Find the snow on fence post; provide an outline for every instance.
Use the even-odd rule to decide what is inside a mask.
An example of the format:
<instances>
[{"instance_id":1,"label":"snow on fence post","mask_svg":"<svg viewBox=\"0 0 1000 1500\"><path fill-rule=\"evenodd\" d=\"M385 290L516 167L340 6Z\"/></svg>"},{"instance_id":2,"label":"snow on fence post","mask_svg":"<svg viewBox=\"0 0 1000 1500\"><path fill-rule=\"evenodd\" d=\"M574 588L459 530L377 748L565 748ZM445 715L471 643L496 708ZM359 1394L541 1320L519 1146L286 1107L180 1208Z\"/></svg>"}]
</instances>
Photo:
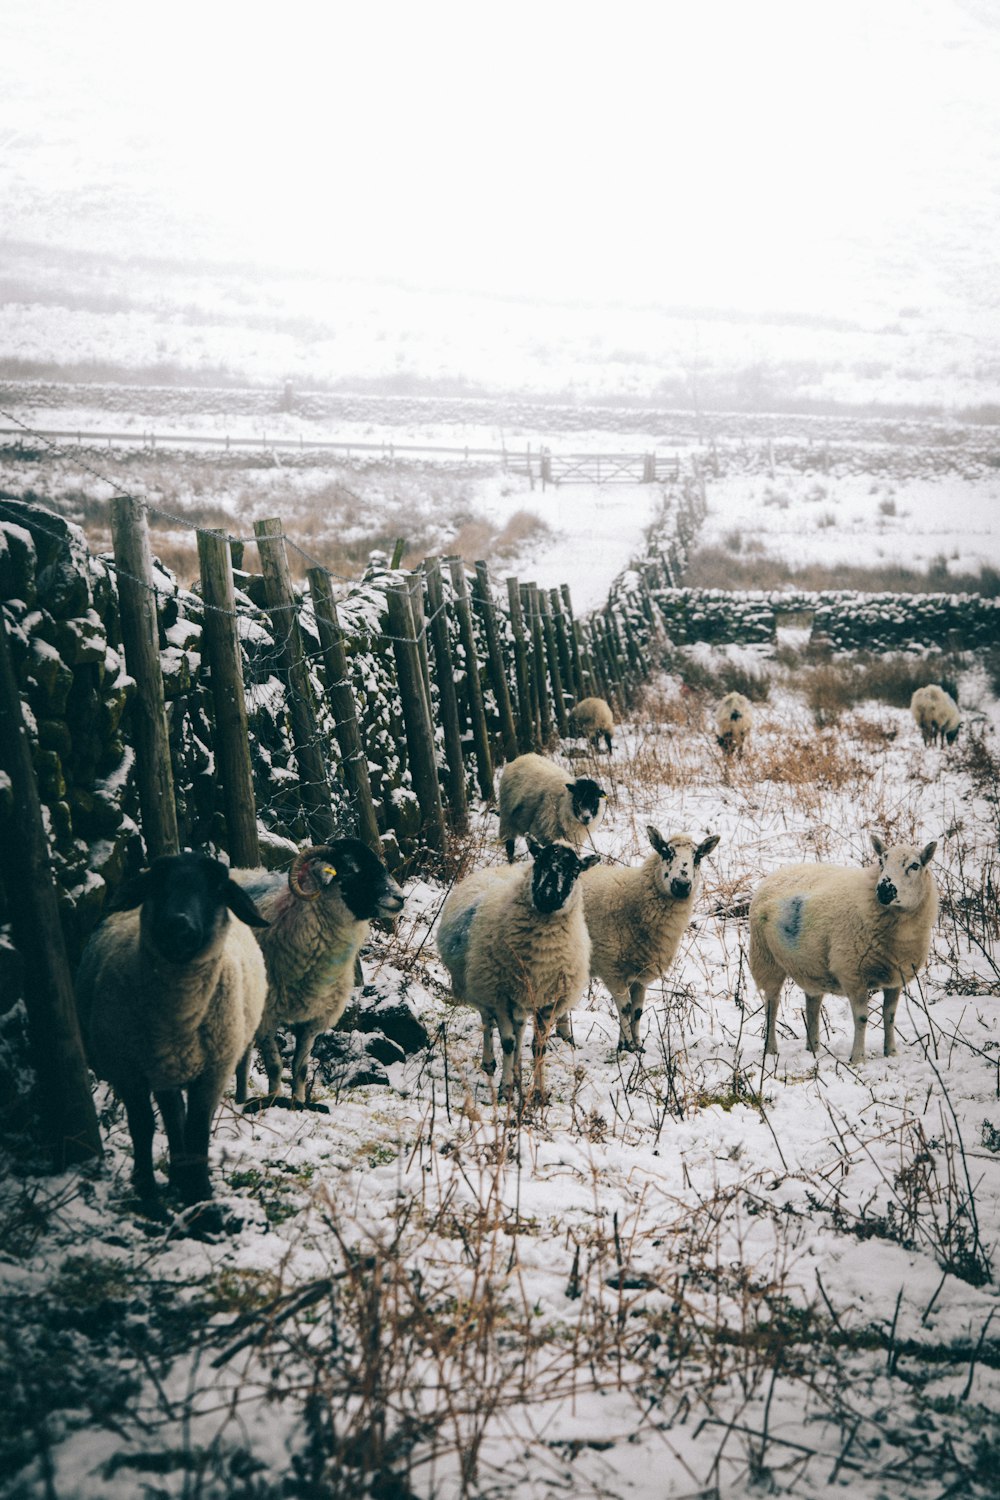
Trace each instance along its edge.
<instances>
[{"instance_id":1,"label":"snow on fence post","mask_svg":"<svg viewBox=\"0 0 1000 1500\"><path fill-rule=\"evenodd\" d=\"M357 716L357 709L350 681L349 667L329 574L324 568L314 567L307 573L323 657L325 684L333 715L345 780L357 812L359 836L370 849L381 856L382 846L372 793L368 765Z\"/></svg>"},{"instance_id":2,"label":"snow on fence post","mask_svg":"<svg viewBox=\"0 0 1000 1500\"><path fill-rule=\"evenodd\" d=\"M535 719L532 708L527 646L519 585L516 577L508 577L506 581L508 593L510 617L514 643L515 674L517 689L518 711L517 734L519 750L524 754L536 746Z\"/></svg>"},{"instance_id":3,"label":"snow on fence post","mask_svg":"<svg viewBox=\"0 0 1000 1500\"><path fill-rule=\"evenodd\" d=\"M429 661L424 604L424 581L422 571L416 570L405 574L414 629L414 633L424 692L428 722L432 727L433 736L433 720L430 667Z\"/></svg>"},{"instance_id":4,"label":"snow on fence post","mask_svg":"<svg viewBox=\"0 0 1000 1500\"><path fill-rule=\"evenodd\" d=\"M477 779L481 795L486 801L492 801L494 794L494 775L480 674L465 567L461 557L449 556L443 560L448 563L454 594L454 604L461 642L466 660L467 699L477 766Z\"/></svg>"},{"instance_id":5,"label":"snow on fence post","mask_svg":"<svg viewBox=\"0 0 1000 1500\"><path fill-rule=\"evenodd\" d=\"M498 630L487 562L478 559L475 564L474 600L480 613L487 643L489 676L496 697L504 756L507 761L515 759L518 753L518 745L513 716L507 673Z\"/></svg>"},{"instance_id":6,"label":"snow on fence post","mask_svg":"<svg viewBox=\"0 0 1000 1500\"><path fill-rule=\"evenodd\" d=\"M542 747L549 746L553 736L553 723L546 668L546 657L542 623L539 609L538 588L533 581L522 586L522 606L526 598L532 645L532 656L531 661L533 688L533 702L537 703L540 738Z\"/></svg>"},{"instance_id":7,"label":"snow on fence post","mask_svg":"<svg viewBox=\"0 0 1000 1500\"><path fill-rule=\"evenodd\" d=\"M581 634L579 624L574 617L570 589L567 583L560 585L563 612L565 617L568 641L572 663L572 671L575 695L578 701L587 695L585 689L583 671L584 671L581 646Z\"/></svg>"},{"instance_id":8,"label":"snow on fence post","mask_svg":"<svg viewBox=\"0 0 1000 1500\"><path fill-rule=\"evenodd\" d=\"M386 594L389 633L397 668L397 679L406 734L409 768L422 819L421 837L432 849L443 850L445 843L445 823L437 772L433 734L425 691L412 611L408 579L396 579L389 584Z\"/></svg>"},{"instance_id":9,"label":"snow on fence post","mask_svg":"<svg viewBox=\"0 0 1000 1500\"><path fill-rule=\"evenodd\" d=\"M138 783L143 836L149 860L179 851L179 836L159 646L159 631L146 510L141 501L121 494L111 501L112 538L116 563L122 634L127 671L138 683L132 709L136 743L136 774Z\"/></svg>"},{"instance_id":10,"label":"snow on fence post","mask_svg":"<svg viewBox=\"0 0 1000 1500\"><path fill-rule=\"evenodd\" d=\"M285 681L295 754L299 772L301 794L312 836L319 842L336 837L337 827L331 806L325 759L321 746L312 688L306 663L298 613L287 562L282 525L279 518L268 518L253 523L262 568L266 608L272 622L282 675Z\"/></svg>"},{"instance_id":11,"label":"snow on fence post","mask_svg":"<svg viewBox=\"0 0 1000 1500\"><path fill-rule=\"evenodd\" d=\"M439 559L429 557L423 562L429 612L428 626L434 657L444 739L446 763L445 787L453 827L460 833L468 829L468 804L464 761L454 668L449 645L447 620L444 608L443 578Z\"/></svg>"},{"instance_id":12,"label":"snow on fence post","mask_svg":"<svg viewBox=\"0 0 1000 1500\"><path fill-rule=\"evenodd\" d=\"M559 587L551 587L549 591L549 608L555 634L560 673L565 696L574 703L580 696L574 678L573 661L570 649L566 622L563 610L561 593Z\"/></svg>"},{"instance_id":13,"label":"snow on fence post","mask_svg":"<svg viewBox=\"0 0 1000 1500\"><path fill-rule=\"evenodd\" d=\"M260 856L242 666L238 637L229 539L219 532L198 530L197 539L203 602L203 630L214 708L214 744L217 772L221 779L229 859L233 866L255 868L260 862Z\"/></svg>"},{"instance_id":14,"label":"snow on fence post","mask_svg":"<svg viewBox=\"0 0 1000 1500\"><path fill-rule=\"evenodd\" d=\"M51 860L29 740L9 646L6 621L0 609L0 765L11 779L12 803L0 858L15 943L24 963L24 994L41 1103L39 1114L56 1169L102 1155L102 1145L83 1048Z\"/></svg>"},{"instance_id":15,"label":"snow on fence post","mask_svg":"<svg viewBox=\"0 0 1000 1500\"><path fill-rule=\"evenodd\" d=\"M551 685L556 724L560 737L568 737L569 727L555 631L547 592L540 588L537 593L538 608L541 616L549 678Z\"/></svg>"}]
</instances>

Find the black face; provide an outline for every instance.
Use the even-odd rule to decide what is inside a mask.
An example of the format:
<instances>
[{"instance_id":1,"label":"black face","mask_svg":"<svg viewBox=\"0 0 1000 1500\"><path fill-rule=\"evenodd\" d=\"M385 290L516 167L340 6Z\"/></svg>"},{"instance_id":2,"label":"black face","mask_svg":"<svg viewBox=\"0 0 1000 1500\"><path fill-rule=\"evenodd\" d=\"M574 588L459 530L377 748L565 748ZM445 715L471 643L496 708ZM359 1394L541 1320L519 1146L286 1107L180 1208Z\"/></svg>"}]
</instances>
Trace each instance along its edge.
<instances>
[{"instance_id":1,"label":"black face","mask_svg":"<svg viewBox=\"0 0 1000 1500\"><path fill-rule=\"evenodd\" d=\"M230 880L228 867L204 853L186 852L176 855L160 857L119 895L114 908L122 910L143 906L147 928L155 948L167 960L178 963L190 962L212 943L228 909L248 925L267 926L248 894Z\"/></svg>"},{"instance_id":2,"label":"black face","mask_svg":"<svg viewBox=\"0 0 1000 1500\"><path fill-rule=\"evenodd\" d=\"M606 793L593 779L583 777L571 784L573 813L579 822L586 824L594 821L600 813Z\"/></svg>"},{"instance_id":3,"label":"black face","mask_svg":"<svg viewBox=\"0 0 1000 1500\"><path fill-rule=\"evenodd\" d=\"M404 905L405 895L376 855L360 840L348 838L332 841L325 846L327 865L337 873L323 880L323 859L317 860L317 873L323 884L335 884L343 901L357 921L398 913Z\"/></svg>"},{"instance_id":4,"label":"black face","mask_svg":"<svg viewBox=\"0 0 1000 1500\"><path fill-rule=\"evenodd\" d=\"M532 903L540 913L551 914L561 909L566 903L580 874L598 862L599 856L593 855L581 860L572 848L563 843L554 843L539 849L534 845L535 860L532 872Z\"/></svg>"}]
</instances>

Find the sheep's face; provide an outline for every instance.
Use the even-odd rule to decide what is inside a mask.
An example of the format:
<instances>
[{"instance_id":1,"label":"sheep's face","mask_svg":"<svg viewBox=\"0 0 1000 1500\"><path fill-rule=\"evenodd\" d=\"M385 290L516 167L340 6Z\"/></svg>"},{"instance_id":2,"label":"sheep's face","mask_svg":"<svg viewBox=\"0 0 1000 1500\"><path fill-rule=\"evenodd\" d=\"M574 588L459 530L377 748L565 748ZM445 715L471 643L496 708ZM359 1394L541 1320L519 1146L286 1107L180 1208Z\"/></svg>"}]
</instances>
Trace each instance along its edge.
<instances>
[{"instance_id":1,"label":"sheep's face","mask_svg":"<svg viewBox=\"0 0 1000 1500\"><path fill-rule=\"evenodd\" d=\"M349 838L333 841L312 851L304 866L300 879L303 888L310 886L322 896L324 891L341 900L356 920L362 921L397 913L402 909L405 899L404 893L375 854L360 840Z\"/></svg>"},{"instance_id":2,"label":"sheep's face","mask_svg":"<svg viewBox=\"0 0 1000 1500\"><path fill-rule=\"evenodd\" d=\"M585 827L596 827L602 819L606 804L607 793L593 779L584 777L565 785L571 796L573 815L579 823Z\"/></svg>"},{"instance_id":3,"label":"sheep's face","mask_svg":"<svg viewBox=\"0 0 1000 1500\"><path fill-rule=\"evenodd\" d=\"M922 903L927 893L927 877L925 870L936 849L936 842L929 843L922 850L907 844L886 847L878 836L872 834L872 844L878 857L880 873L875 887L876 899L882 907L911 911Z\"/></svg>"},{"instance_id":4,"label":"sheep's face","mask_svg":"<svg viewBox=\"0 0 1000 1500\"><path fill-rule=\"evenodd\" d=\"M659 860L655 868L655 878L661 894L676 900L686 900L694 894L700 881L700 866L702 859L718 845L721 836L712 835L697 846L688 836L675 836L665 839L654 826L648 825L647 832L651 845Z\"/></svg>"},{"instance_id":5,"label":"sheep's face","mask_svg":"<svg viewBox=\"0 0 1000 1500\"><path fill-rule=\"evenodd\" d=\"M142 905L142 930L145 939L164 960L185 965L213 947L227 923L229 911L250 926L267 926L248 893L230 879L228 866L202 853L187 852L158 858L120 893L114 909L127 910Z\"/></svg>"},{"instance_id":6,"label":"sheep's face","mask_svg":"<svg viewBox=\"0 0 1000 1500\"><path fill-rule=\"evenodd\" d=\"M569 844L558 841L543 847L529 840L529 848L534 860L531 877L531 902L538 912L549 915L561 910L571 900L579 875L600 861L596 854L581 859Z\"/></svg>"}]
</instances>

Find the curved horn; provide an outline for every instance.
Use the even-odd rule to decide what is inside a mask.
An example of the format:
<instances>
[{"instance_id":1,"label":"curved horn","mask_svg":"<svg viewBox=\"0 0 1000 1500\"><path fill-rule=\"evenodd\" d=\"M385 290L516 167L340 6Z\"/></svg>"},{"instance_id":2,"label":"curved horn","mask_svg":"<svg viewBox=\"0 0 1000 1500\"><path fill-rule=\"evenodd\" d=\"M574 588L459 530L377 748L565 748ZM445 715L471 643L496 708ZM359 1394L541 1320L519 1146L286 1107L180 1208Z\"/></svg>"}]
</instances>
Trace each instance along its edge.
<instances>
[{"instance_id":1,"label":"curved horn","mask_svg":"<svg viewBox=\"0 0 1000 1500\"><path fill-rule=\"evenodd\" d=\"M318 855L327 855L326 846L310 846L300 851L293 860L288 873L288 881L289 889L296 898L304 900L317 900L321 893L321 889L318 885L315 890L307 891L303 890L301 884L301 876L308 859Z\"/></svg>"}]
</instances>

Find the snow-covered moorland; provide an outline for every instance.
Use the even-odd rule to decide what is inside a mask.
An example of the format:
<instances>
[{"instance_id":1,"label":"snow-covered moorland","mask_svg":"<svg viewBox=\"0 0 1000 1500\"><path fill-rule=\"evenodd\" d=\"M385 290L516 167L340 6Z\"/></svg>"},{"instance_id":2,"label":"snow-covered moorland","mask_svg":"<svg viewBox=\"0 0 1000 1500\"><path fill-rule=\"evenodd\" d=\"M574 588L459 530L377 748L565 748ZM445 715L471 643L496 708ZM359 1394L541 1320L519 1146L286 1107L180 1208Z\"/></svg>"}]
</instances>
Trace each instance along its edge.
<instances>
[{"instance_id":1,"label":"snow-covered moorland","mask_svg":"<svg viewBox=\"0 0 1000 1500\"><path fill-rule=\"evenodd\" d=\"M388 1083L350 1090L333 1062L314 1081L331 1114L219 1111L212 1166L225 1205L242 1227L216 1244L183 1238L139 1217L129 1192L130 1148L121 1108L100 1092L109 1158L100 1176L9 1183L0 1238L7 1349L17 1375L2 1423L11 1495L75 1497L401 1495L667 1495L829 1492L830 1483L861 1496L994 1493L999 1346L994 1327L1000 1206L996 928L998 705L980 671L959 679L967 728L951 751L926 751L907 712L869 700L817 731L800 691L810 669L746 656L727 666L764 674L754 742L742 763L724 764L710 733L711 690L681 691L677 675L661 676L596 773L610 792L610 811L595 840L604 858L634 862L646 852L645 827L723 835L674 970L649 994L643 1058L617 1054L614 1006L597 984L575 1012L575 1048L550 1046L547 1103L499 1105L478 1066L479 1015L449 1005L432 935L444 887L416 881L396 935L377 939L365 965L377 995L409 1002L431 1033L431 1048L386 1068ZM929 964L899 1006L899 1056L883 1059L877 1006L864 1064L848 1066L852 1025L846 1000L825 1001L819 1057L806 1052L799 996L784 997L777 1061L763 1059L762 1010L746 969L746 901L758 878L781 863L801 859L866 862L871 830L891 839L939 840L934 866L943 900ZM470 865L500 860L492 814L481 812L462 859ZM727 664L699 647L701 678Z\"/></svg>"}]
</instances>

